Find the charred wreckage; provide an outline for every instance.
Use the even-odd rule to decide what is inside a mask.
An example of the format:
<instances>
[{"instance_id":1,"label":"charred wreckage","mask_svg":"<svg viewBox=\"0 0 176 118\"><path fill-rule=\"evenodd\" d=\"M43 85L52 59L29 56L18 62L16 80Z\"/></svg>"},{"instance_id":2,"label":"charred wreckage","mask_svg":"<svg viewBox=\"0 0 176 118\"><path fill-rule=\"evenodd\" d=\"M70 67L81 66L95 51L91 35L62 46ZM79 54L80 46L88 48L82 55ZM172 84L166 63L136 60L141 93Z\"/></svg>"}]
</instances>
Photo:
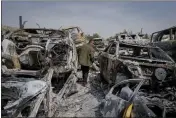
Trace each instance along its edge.
<instances>
[{"instance_id":1,"label":"charred wreckage","mask_svg":"<svg viewBox=\"0 0 176 118\"><path fill-rule=\"evenodd\" d=\"M165 118L176 117L176 68L175 63L171 57L160 48L149 43L138 41L129 41L131 40L126 41L118 40L120 41L115 41L108 46L101 54L99 59L100 67L100 73L103 79L107 81L112 87L109 91L102 103L100 108L102 113L104 117L108 117L129 118L137 117L150 118L157 117Z\"/></svg>"},{"instance_id":2,"label":"charred wreckage","mask_svg":"<svg viewBox=\"0 0 176 118\"><path fill-rule=\"evenodd\" d=\"M74 43L69 34L65 32L60 30L40 28L35 29L33 28L26 28L7 33L3 35L2 46L1 45L2 51L2 100L2 116L15 117L34 117L39 116L52 117L58 105L63 99L76 90L75 84L77 80L76 73L78 64L76 48Z\"/></svg>"},{"instance_id":3,"label":"charred wreckage","mask_svg":"<svg viewBox=\"0 0 176 118\"><path fill-rule=\"evenodd\" d=\"M2 37L2 74L1 79L2 83L2 94L1 101L2 116L15 117L39 117L37 116L49 117L53 116L57 108L63 100L77 91L76 87L78 63L77 52L77 48L82 45L85 41L83 34L79 28L75 27L73 27L62 30L39 28L26 28L6 33ZM108 92L100 105L100 109L103 117L133 118L137 117L148 118L158 117L165 118L176 117L176 65L174 60L170 57L168 53L164 52L162 47L155 44L162 41L154 41L148 42L140 40L121 40L117 37L116 41L111 42L104 50L99 52L97 56L98 64L100 72L101 78L107 82L109 86ZM76 29L77 33L72 29ZM172 34L175 30L171 30Z\"/></svg>"}]
</instances>

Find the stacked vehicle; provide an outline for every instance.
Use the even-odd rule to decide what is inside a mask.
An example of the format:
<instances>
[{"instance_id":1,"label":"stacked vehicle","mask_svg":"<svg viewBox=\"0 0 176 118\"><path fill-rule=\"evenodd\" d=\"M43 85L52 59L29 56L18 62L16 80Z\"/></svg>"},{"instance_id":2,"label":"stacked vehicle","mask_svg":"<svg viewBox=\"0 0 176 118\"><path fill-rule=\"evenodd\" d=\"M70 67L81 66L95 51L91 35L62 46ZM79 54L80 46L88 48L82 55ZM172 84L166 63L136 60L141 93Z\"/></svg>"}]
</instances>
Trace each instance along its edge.
<instances>
[{"instance_id":1,"label":"stacked vehicle","mask_svg":"<svg viewBox=\"0 0 176 118\"><path fill-rule=\"evenodd\" d=\"M9 81L4 81L4 88L9 90L10 92L12 88L15 88L15 92L20 94L15 100L19 101L20 100L30 101L29 97L25 98L21 98L23 95L23 89L25 84L31 83L31 87L33 82L35 86L47 86L46 89L41 89L46 91L42 98L44 98L38 102L33 104L41 104L45 97L45 105L43 105L48 107L45 108L46 116L51 117L56 109L57 103L66 97L70 92L74 91L73 86L75 89L75 84L77 79L76 74L78 62L77 57L76 47L73 41L70 37L70 34L60 30L51 29L33 28L27 28L25 29L21 29L10 33L4 36L2 43L2 57L3 61L2 68L2 80L4 77L4 80L8 78ZM10 107L6 108L6 103L8 104L13 99L11 98L7 101L5 98L4 112L7 113ZM20 111L9 114L7 116L13 116L17 117L24 109L20 108ZM38 107L34 107L35 115L36 116L40 105L36 106ZM38 94L34 93L30 93L32 94L28 96L32 96L37 98ZM32 91L32 88L28 86L26 86L27 91ZM29 117L32 111L26 111ZM40 88L36 89L36 92L41 91ZM31 78L35 80L29 80L26 78ZM17 106L24 104L20 102ZM21 80L24 84L19 84ZM18 111L18 107L13 110ZM12 83L10 86L8 86L9 82ZM52 100L55 98L55 101Z\"/></svg>"}]
</instances>

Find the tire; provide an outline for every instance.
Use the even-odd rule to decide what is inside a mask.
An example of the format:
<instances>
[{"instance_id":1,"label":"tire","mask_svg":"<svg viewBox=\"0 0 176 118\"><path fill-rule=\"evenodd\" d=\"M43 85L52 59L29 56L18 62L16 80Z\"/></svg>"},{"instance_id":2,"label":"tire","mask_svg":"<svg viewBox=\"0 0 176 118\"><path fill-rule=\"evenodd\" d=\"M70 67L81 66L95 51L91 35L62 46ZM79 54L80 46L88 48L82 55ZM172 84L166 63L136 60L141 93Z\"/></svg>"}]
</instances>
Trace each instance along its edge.
<instances>
[{"instance_id":1,"label":"tire","mask_svg":"<svg viewBox=\"0 0 176 118\"><path fill-rule=\"evenodd\" d=\"M129 78L122 73L117 73L115 83L116 84L124 80L127 80Z\"/></svg>"}]
</instances>

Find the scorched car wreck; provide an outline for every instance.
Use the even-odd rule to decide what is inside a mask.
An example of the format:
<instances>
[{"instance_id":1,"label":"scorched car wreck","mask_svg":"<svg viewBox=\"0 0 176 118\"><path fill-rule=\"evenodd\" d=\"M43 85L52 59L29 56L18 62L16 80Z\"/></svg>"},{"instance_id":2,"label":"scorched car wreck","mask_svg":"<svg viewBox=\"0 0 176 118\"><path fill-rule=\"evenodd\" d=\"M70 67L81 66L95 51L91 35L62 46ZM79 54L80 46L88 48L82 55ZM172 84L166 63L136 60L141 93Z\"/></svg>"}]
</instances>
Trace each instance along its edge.
<instances>
[{"instance_id":1,"label":"scorched car wreck","mask_svg":"<svg viewBox=\"0 0 176 118\"><path fill-rule=\"evenodd\" d=\"M172 59L172 58L167 55L163 50L158 47L147 44L143 42L139 42L131 41L127 40L129 41L116 41L109 45L101 54L99 59L100 67L100 71L101 75L108 83L112 84L117 83L123 80L133 78L139 77L143 76L151 78L155 78L159 80L163 80L166 78L171 79L169 78L173 78L175 69L175 63Z\"/></svg>"},{"instance_id":2,"label":"scorched car wreck","mask_svg":"<svg viewBox=\"0 0 176 118\"><path fill-rule=\"evenodd\" d=\"M2 45L3 49L3 53L2 57L6 58L7 57L11 57L11 61L13 56L17 56L17 60L20 64L21 69L28 70L40 70L45 66L51 62L54 67L56 73L59 73L68 72L76 69L77 63L77 55L75 46L69 35L64 32L59 30L47 29L25 29L21 30L18 30L14 32L7 38L3 40ZM13 66L10 68L14 68Z\"/></svg>"},{"instance_id":3,"label":"scorched car wreck","mask_svg":"<svg viewBox=\"0 0 176 118\"><path fill-rule=\"evenodd\" d=\"M25 117L23 116L30 117L36 117L41 112L47 113L47 109L38 109L44 107L44 105L47 106L46 102L44 102L45 97L48 90L48 84L44 81L51 78L53 76L49 75L53 73L47 73L44 78L36 78L28 76L29 77L19 76L18 77L12 76L3 76L2 79L2 86L1 91L2 89L2 95L1 100L2 104L1 109L2 107L2 116L15 117Z\"/></svg>"},{"instance_id":4,"label":"scorched car wreck","mask_svg":"<svg viewBox=\"0 0 176 118\"><path fill-rule=\"evenodd\" d=\"M176 60L176 26L172 27L167 29L165 29L161 31L159 31L152 33L151 40L152 43L157 46L164 50L166 53L174 59L175 62Z\"/></svg>"},{"instance_id":5,"label":"scorched car wreck","mask_svg":"<svg viewBox=\"0 0 176 118\"><path fill-rule=\"evenodd\" d=\"M77 54L75 45L69 34L63 31L51 29L37 29L31 28L33 29L25 28L27 29L18 30L13 32L6 36L2 42L2 56L3 62L2 66L3 76L5 78L12 75L17 77L21 76L28 77L41 78L47 73L49 73L49 77L42 80L47 83L48 89L46 95L46 100L48 103L48 108L46 116L51 117L54 113L59 102L63 99L73 91L74 91L73 86L75 89L77 67ZM18 79L20 83L21 77ZM13 82L13 78L12 79Z\"/></svg>"},{"instance_id":6,"label":"scorched car wreck","mask_svg":"<svg viewBox=\"0 0 176 118\"><path fill-rule=\"evenodd\" d=\"M120 82L113 86L106 96L101 105L101 111L104 117L108 117L127 118L134 118L138 117L143 118L172 118L176 117L176 91L175 93L176 87L176 81L175 77L170 80L164 79L166 80L155 80L147 78L139 78L133 79L135 78L132 79L124 80ZM152 84L154 80L157 84L157 88L160 88L158 89L154 89L153 86L156 86ZM145 82L148 82L148 80L150 84L146 85Z\"/></svg>"}]
</instances>

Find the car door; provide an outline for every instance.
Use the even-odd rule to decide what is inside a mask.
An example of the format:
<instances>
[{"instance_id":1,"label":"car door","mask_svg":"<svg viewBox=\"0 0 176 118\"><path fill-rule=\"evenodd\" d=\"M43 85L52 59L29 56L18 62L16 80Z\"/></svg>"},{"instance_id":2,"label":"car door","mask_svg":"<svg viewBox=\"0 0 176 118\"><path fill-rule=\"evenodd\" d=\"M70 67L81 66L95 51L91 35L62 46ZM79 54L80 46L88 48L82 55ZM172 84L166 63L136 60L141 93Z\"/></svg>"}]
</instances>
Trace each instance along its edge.
<instances>
[{"instance_id":1,"label":"car door","mask_svg":"<svg viewBox=\"0 0 176 118\"><path fill-rule=\"evenodd\" d=\"M118 118L122 118L124 111L123 111L128 103L128 101L122 98L118 95L115 94L117 94L116 89L117 88L111 88L111 89L107 95L106 95L104 100L102 102L100 109L102 113L103 117L111 117ZM128 92L131 93L131 92L132 91Z\"/></svg>"},{"instance_id":2,"label":"car door","mask_svg":"<svg viewBox=\"0 0 176 118\"><path fill-rule=\"evenodd\" d=\"M116 75L114 74L116 65L117 58L116 54L117 50L117 44L115 41L111 46L108 51L108 58L107 73L107 79L112 82L109 83L114 82L115 78Z\"/></svg>"},{"instance_id":3,"label":"car door","mask_svg":"<svg viewBox=\"0 0 176 118\"><path fill-rule=\"evenodd\" d=\"M174 59L175 62L176 60L176 49L175 51L176 47L176 27L172 27L174 28L170 28L162 31L156 32L152 34L151 42L155 45L159 47L163 50L170 56Z\"/></svg>"},{"instance_id":4,"label":"car door","mask_svg":"<svg viewBox=\"0 0 176 118\"><path fill-rule=\"evenodd\" d=\"M107 75L106 77L107 72L108 60L108 51L111 45L111 44L100 54L99 58L100 68L100 72L102 76L106 79Z\"/></svg>"}]
</instances>

